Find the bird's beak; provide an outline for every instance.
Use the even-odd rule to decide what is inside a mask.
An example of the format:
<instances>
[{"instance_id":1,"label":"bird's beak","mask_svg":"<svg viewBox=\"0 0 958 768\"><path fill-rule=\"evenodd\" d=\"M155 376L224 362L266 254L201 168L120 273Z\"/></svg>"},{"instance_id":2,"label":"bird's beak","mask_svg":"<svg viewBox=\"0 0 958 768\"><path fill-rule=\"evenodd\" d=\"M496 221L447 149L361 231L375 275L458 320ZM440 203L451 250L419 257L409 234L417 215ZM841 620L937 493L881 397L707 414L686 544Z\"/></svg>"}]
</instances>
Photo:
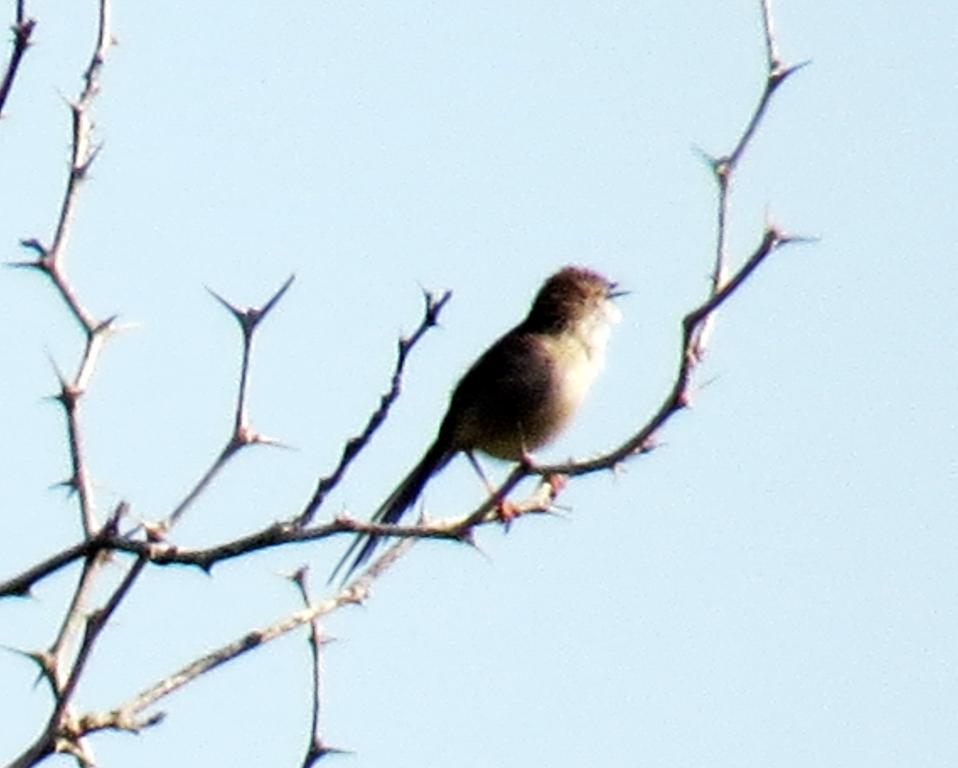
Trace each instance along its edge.
<instances>
[{"instance_id":1,"label":"bird's beak","mask_svg":"<svg viewBox=\"0 0 958 768\"><path fill-rule=\"evenodd\" d=\"M631 294L632 291L620 289L618 283L613 282L609 286L607 293L607 299L614 299Z\"/></svg>"}]
</instances>

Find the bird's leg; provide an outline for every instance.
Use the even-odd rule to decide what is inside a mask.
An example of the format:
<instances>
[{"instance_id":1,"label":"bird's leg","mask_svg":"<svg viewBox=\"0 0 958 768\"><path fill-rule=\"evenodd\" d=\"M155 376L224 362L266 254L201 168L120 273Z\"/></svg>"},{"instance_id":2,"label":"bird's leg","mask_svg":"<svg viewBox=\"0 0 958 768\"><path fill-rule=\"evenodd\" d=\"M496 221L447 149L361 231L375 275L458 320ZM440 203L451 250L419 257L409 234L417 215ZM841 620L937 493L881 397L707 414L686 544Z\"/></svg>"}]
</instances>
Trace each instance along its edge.
<instances>
[{"instance_id":1,"label":"bird's leg","mask_svg":"<svg viewBox=\"0 0 958 768\"><path fill-rule=\"evenodd\" d=\"M568 477L560 473L551 473L543 477L543 481L549 486L551 498L554 499L564 488L568 481ZM533 455L528 449L523 440L520 443L521 450L519 458L519 464L525 469L529 471L535 471L535 460Z\"/></svg>"},{"instance_id":2,"label":"bird's leg","mask_svg":"<svg viewBox=\"0 0 958 768\"><path fill-rule=\"evenodd\" d=\"M554 499L563 489L564 489L568 482L568 476L560 473L550 473L544 477L545 483L549 485Z\"/></svg>"},{"instance_id":3,"label":"bird's leg","mask_svg":"<svg viewBox=\"0 0 958 768\"><path fill-rule=\"evenodd\" d=\"M498 516L508 530L512 520L518 515L518 510L515 504L506 499L500 499L497 503L496 508ZM482 481L489 495L494 496L497 490L488 480L477 458L471 450L464 451L470 462ZM528 455L523 452L523 461Z\"/></svg>"}]
</instances>

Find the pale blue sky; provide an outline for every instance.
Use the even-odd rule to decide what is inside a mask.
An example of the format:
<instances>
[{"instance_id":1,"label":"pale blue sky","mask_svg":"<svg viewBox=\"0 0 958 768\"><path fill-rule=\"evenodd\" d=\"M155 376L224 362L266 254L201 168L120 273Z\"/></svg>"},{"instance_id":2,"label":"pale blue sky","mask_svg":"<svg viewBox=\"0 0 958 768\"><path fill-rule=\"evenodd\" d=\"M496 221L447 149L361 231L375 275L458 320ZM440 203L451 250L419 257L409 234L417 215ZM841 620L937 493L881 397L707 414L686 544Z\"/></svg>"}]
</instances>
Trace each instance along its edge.
<instances>
[{"instance_id":1,"label":"pale blue sky","mask_svg":"<svg viewBox=\"0 0 958 768\"><path fill-rule=\"evenodd\" d=\"M776 2L783 57L814 62L781 90L737 181L731 244L739 259L758 241L766 213L787 229L822 240L778 252L721 314L694 408L669 424L662 448L620 474L576 480L562 497L569 518L521 520L509 534L482 532L483 556L450 544L422 543L377 587L372 603L329 620L324 719L328 741L357 752L334 761L363 767L607 766L673 768L953 766L958 762L958 439L955 264L958 8L953 4ZM239 335L203 285L245 305L262 302L293 271L298 279L259 337L252 391L253 425L297 448L293 451L249 450L229 468L176 532L182 544L211 543L296 511L386 387L396 335L419 321L419 286L454 289L442 325L418 349L393 417L326 509L367 516L430 441L452 383L485 344L520 318L542 278L568 262L592 265L633 289L610 347L608 368L575 426L542 457L586 456L614 444L646 419L667 391L674 368L679 317L705 294L714 228L713 184L693 148L727 151L757 98L764 67L757 2L517 3L117 3L112 48L94 114L104 148L82 193L68 269L94 312L138 325L107 347L86 405L89 459L103 504L127 498L142 518L163 516L203 470L228 432ZM56 386L49 361L74 366L80 339L51 291L35 274L0 272L0 406L6 439L0 447L0 579L77 539L75 506L47 488L67 472L61 415L41 399ZM319 590L345 539L258 556L203 574L187 570L151 571L100 645L78 702L105 708L232 637L297 608L297 593L278 575L309 562ZM217 672L163 703L169 719L138 738L104 734L93 741L102 765L297 766L306 738L309 669L304 635L298 633ZM49 237L61 193L69 140L68 109L92 46L95 2L28 2L39 26L0 128L3 259L18 259L20 237ZM49 697L21 657L0 654L0 761L13 757L40 727ZM33 601L0 602L0 644L34 649L49 641L75 572L44 582ZM470 468L458 461L427 489L426 503L434 515L459 514L479 496Z\"/></svg>"}]
</instances>

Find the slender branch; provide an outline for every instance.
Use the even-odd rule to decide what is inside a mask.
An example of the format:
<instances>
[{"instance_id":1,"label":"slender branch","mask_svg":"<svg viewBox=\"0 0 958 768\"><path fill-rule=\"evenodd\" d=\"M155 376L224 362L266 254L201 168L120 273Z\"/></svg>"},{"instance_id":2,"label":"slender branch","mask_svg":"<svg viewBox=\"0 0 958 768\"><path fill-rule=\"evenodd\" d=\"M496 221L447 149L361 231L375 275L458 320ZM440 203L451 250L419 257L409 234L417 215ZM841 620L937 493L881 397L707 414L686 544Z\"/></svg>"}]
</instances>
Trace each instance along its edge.
<instances>
[{"instance_id":1,"label":"slender branch","mask_svg":"<svg viewBox=\"0 0 958 768\"><path fill-rule=\"evenodd\" d=\"M239 324L242 334L242 356L232 430L224 446L210 466L165 520L158 524L148 526L154 537L164 535L177 523L228 462L240 449L253 444L277 444L276 440L258 433L249 426L247 411L247 401L252 349L255 333L260 324L277 304L292 284L295 276L290 276L276 292L260 307L253 307L241 310L207 287L207 291L229 312Z\"/></svg>"},{"instance_id":2,"label":"slender branch","mask_svg":"<svg viewBox=\"0 0 958 768\"><path fill-rule=\"evenodd\" d=\"M211 483L227 463L230 458L238 451L242 444L231 437L212 463L165 520L155 526L155 535L161 537L167 533L179 520Z\"/></svg>"},{"instance_id":3,"label":"slender branch","mask_svg":"<svg viewBox=\"0 0 958 768\"><path fill-rule=\"evenodd\" d=\"M419 325L411 336L399 338L396 359L388 391L381 396L378 407L370 416L362 432L357 436L350 438L345 444L338 464L332 473L320 479L313 496L302 513L295 520L295 524L302 527L309 525L328 494L339 484L352 462L369 443L376 432L386 419L393 404L400 395L405 367L409 354L428 330L437 325L440 313L453 294L448 290L438 296L424 291L424 313Z\"/></svg>"},{"instance_id":4,"label":"slender branch","mask_svg":"<svg viewBox=\"0 0 958 768\"><path fill-rule=\"evenodd\" d=\"M65 683L65 671L69 662L69 655L76 636L88 619L88 604L96 585L96 577L108 556L105 551L100 551L93 556L87 557L84 561L79 580L71 598L70 604L63 619L60 629L48 653L51 661L51 687L56 697L61 696Z\"/></svg>"},{"instance_id":5,"label":"slender branch","mask_svg":"<svg viewBox=\"0 0 958 768\"><path fill-rule=\"evenodd\" d=\"M89 384L105 339L113 329L114 317L100 322L84 307L66 274L64 262L80 187L100 149L91 143L92 125L90 111L99 87L99 75L111 40L109 0L98 0L99 20L93 53L83 75L84 85L77 102L71 104L72 130L70 169L63 195L52 243L46 248L35 238L23 240L22 245L36 254L35 260L12 265L37 269L48 277L85 336L85 344L77 371L71 381L58 373L60 387L55 399L62 405L66 417L71 476L64 484L77 494L85 542L84 565L56 637L49 651L34 655L42 661L43 676L51 683L55 705L43 733L12 765L31 765L55 751L70 753L81 766L93 766L96 762L91 749L81 735L71 736L70 727L73 716L70 703L96 639L108 618L132 584L145 562L132 568L133 576L118 589L103 610L88 616L87 606L96 586L96 579L110 555L106 550L89 546L97 537L114 535L125 506L121 504L110 520L98 529L91 482L85 461L78 406ZM18 1L18 21L29 37L29 27L25 26L23 3ZM66 563L56 556L42 565L48 568L59 568ZM31 583L20 581L26 588L25 595ZM77 646L77 636L82 630L82 635Z\"/></svg>"},{"instance_id":6,"label":"slender branch","mask_svg":"<svg viewBox=\"0 0 958 768\"><path fill-rule=\"evenodd\" d=\"M335 595L286 616L266 626L246 632L238 638L190 663L137 694L112 711L86 714L76 720L76 735L83 735L102 730L115 730L136 731L159 722L163 716L161 712L143 718L143 712L171 694L210 671L266 644L306 624L314 621L346 605L363 603L368 597L371 583L370 573L377 568L372 577L379 577L397 558L387 559L386 555L402 551L411 544L407 540L395 545L367 572L344 587Z\"/></svg>"},{"instance_id":7,"label":"slender branch","mask_svg":"<svg viewBox=\"0 0 958 768\"><path fill-rule=\"evenodd\" d=\"M121 502L117 507L107 524L101 527L94 537L84 539L47 558L18 575L0 583L0 597L29 597L32 587L47 577L57 572L66 566L82 558L92 558L102 551L117 549L115 545L117 541L129 541L124 537L116 537L116 531L122 517L127 513L128 506ZM136 550L132 554L142 554Z\"/></svg>"},{"instance_id":8,"label":"slender branch","mask_svg":"<svg viewBox=\"0 0 958 768\"><path fill-rule=\"evenodd\" d=\"M58 723L70 701L93 650L95 643L112 615L119 606L139 577L148 561L143 557L139 557L134 562L102 608L92 613L86 624L84 635L70 674L57 700L56 706L50 720L51 723Z\"/></svg>"},{"instance_id":9,"label":"slender branch","mask_svg":"<svg viewBox=\"0 0 958 768\"><path fill-rule=\"evenodd\" d=\"M808 62L789 67L783 65L779 58L775 39L771 0L760 0L764 41L766 49L766 80L758 101L732 151L727 155L708 158L717 189L715 258L711 276L711 289L713 294L719 291L727 280L728 270L728 222L732 181L738 166L768 109L772 96L785 79ZM713 315L696 330L693 348L694 355L700 359L705 356L714 324Z\"/></svg>"},{"instance_id":10,"label":"slender branch","mask_svg":"<svg viewBox=\"0 0 958 768\"><path fill-rule=\"evenodd\" d=\"M85 85L78 100L71 107L73 136L70 174L53 243L48 251L48 257L55 265L61 261L66 248L76 207L75 203L78 186L87 176L90 167L100 151L100 146L94 146L91 142L93 124L89 114L92 103L100 89L99 78L108 49L112 41L110 25L111 17L110 0L100 0L98 7L98 23L96 44L83 77ZM92 330L89 323L83 322L87 330ZM78 314L78 320L84 321Z\"/></svg>"},{"instance_id":11,"label":"slender branch","mask_svg":"<svg viewBox=\"0 0 958 768\"><path fill-rule=\"evenodd\" d=\"M72 473L66 484L77 492L85 536L92 537L96 524L92 488L83 458L79 413L79 400L87 388L105 337L111 332L114 317L99 323L82 304L66 275L63 263L79 187L98 150L91 147L90 138L92 128L89 113L94 98L99 89L98 77L109 43L109 0L100 0L97 38L92 56L84 74L85 84L77 101L71 105L72 125L72 144L70 169L52 245L48 249L35 238L22 240L23 247L36 252L35 260L16 263L11 266L34 268L46 274L85 334L86 343L78 370L69 384L61 375L60 391L57 397L66 414ZM23 22L22 2L18 7L18 21Z\"/></svg>"},{"instance_id":12,"label":"slender branch","mask_svg":"<svg viewBox=\"0 0 958 768\"><path fill-rule=\"evenodd\" d=\"M30 45L31 36L36 23L34 19L26 17L24 0L18 0L16 8L16 20L12 27L13 35L13 49L6 70L0 83L0 116L1 116L23 57Z\"/></svg>"},{"instance_id":13,"label":"slender branch","mask_svg":"<svg viewBox=\"0 0 958 768\"><path fill-rule=\"evenodd\" d=\"M62 405L67 424L67 432L70 460L72 470L71 477L62 484L76 492L79 503L84 534L89 538L94 534L96 525L92 486L84 459L83 445L79 420L79 403L82 392L61 379L61 390L56 399Z\"/></svg>"},{"instance_id":14,"label":"slender branch","mask_svg":"<svg viewBox=\"0 0 958 768\"><path fill-rule=\"evenodd\" d=\"M151 538L146 541L103 531L93 538L84 540L68 547L17 575L0 582L0 598L28 596L34 586L72 563L104 551L123 553L144 558L157 567L174 565L195 567L208 571L221 562L282 546L314 542L340 535L363 533L395 537L462 538L455 530L462 525L456 521L438 522L430 526L409 526L375 523L340 515L330 523L303 529L288 523L276 523L253 533L206 548L184 548L159 538Z\"/></svg>"},{"instance_id":15,"label":"slender branch","mask_svg":"<svg viewBox=\"0 0 958 768\"><path fill-rule=\"evenodd\" d=\"M47 577L57 572L64 567L87 555L90 549L91 540L83 540L63 550L32 566L20 574L4 581L0 582L0 597L29 597L32 587Z\"/></svg>"},{"instance_id":16,"label":"slender branch","mask_svg":"<svg viewBox=\"0 0 958 768\"><path fill-rule=\"evenodd\" d=\"M89 63L84 73L84 87L78 100L71 105L72 127L72 143L70 171L53 242L46 252L45 257L50 263L51 269L59 266L64 256L76 208L76 198L80 183L84 181L93 162L101 149L91 143L92 123L89 113L93 101L100 89L99 77L111 39L110 22L110 0L99 0L99 19L96 43ZM58 286L78 319L88 332L92 332L93 326L74 297L67 296L62 286Z\"/></svg>"},{"instance_id":17,"label":"slender branch","mask_svg":"<svg viewBox=\"0 0 958 768\"><path fill-rule=\"evenodd\" d=\"M322 649L329 641L322 631L318 621L315 617L309 623L309 643L312 673L312 693L310 735L301 768L309 768L328 754L343 751L327 746L320 731L320 715L322 700L323 667L322 660ZM306 609L313 603L308 584L308 566L302 566L291 577L299 592Z\"/></svg>"},{"instance_id":18,"label":"slender branch","mask_svg":"<svg viewBox=\"0 0 958 768\"><path fill-rule=\"evenodd\" d=\"M90 615L86 622L84 634L70 673L61 689L55 692L55 706L41 735L9 768L32 766L54 752L64 752L72 754L84 766L96 766L89 745L84 741L89 732L80 727L71 706L71 700L98 638L123 599L128 595L147 562L144 558L138 558L130 568L119 585L114 589L104 606Z\"/></svg>"},{"instance_id":19,"label":"slender branch","mask_svg":"<svg viewBox=\"0 0 958 768\"><path fill-rule=\"evenodd\" d=\"M22 239L21 244L38 255L35 260L15 263L11 266L35 268L47 275L53 283L67 307L88 338L88 348L84 361L90 353L91 338L100 325L80 301L66 275L63 263L75 213L79 188L99 152L99 147L92 145L91 138L93 125L89 114L94 99L99 91L99 76L111 41L110 22L110 0L99 0L97 37L92 55L83 76L84 86L77 101L71 104L72 134L70 169L60 208L52 244L48 248L35 238Z\"/></svg>"}]
</instances>

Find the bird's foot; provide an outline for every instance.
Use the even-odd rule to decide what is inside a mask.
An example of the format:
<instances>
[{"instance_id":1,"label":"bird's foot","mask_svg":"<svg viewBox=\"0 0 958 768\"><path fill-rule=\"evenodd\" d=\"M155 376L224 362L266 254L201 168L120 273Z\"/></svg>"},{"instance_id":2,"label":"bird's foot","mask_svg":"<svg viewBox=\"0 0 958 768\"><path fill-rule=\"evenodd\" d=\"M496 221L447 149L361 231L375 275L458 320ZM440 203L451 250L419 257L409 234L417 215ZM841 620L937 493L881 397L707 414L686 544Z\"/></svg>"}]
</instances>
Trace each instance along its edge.
<instances>
[{"instance_id":1,"label":"bird's foot","mask_svg":"<svg viewBox=\"0 0 958 768\"><path fill-rule=\"evenodd\" d=\"M560 473L552 473L545 476L544 481L550 487L552 497L555 498L565 487L568 483L568 476Z\"/></svg>"},{"instance_id":2,"label":"bird's foot","mask_svg":"<svg viewBox=\"0 0 958 768\"><path fill-rule=\"evenodd\" d=\"M516 504L506 499L498 501L496 507L497 517L503 525L506 532L508 532L514 519L520 515L520 509Z\"/></svg>"}]
</instances>

